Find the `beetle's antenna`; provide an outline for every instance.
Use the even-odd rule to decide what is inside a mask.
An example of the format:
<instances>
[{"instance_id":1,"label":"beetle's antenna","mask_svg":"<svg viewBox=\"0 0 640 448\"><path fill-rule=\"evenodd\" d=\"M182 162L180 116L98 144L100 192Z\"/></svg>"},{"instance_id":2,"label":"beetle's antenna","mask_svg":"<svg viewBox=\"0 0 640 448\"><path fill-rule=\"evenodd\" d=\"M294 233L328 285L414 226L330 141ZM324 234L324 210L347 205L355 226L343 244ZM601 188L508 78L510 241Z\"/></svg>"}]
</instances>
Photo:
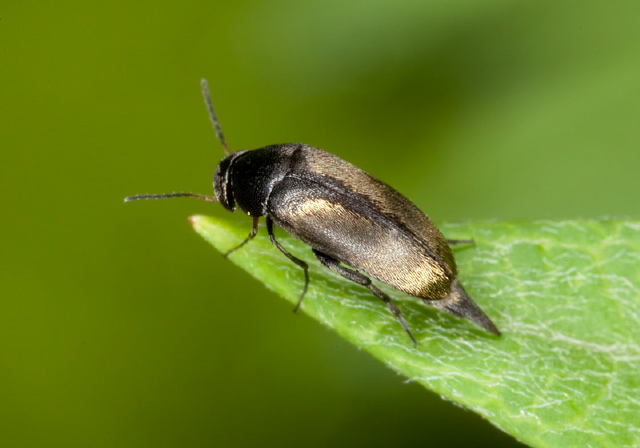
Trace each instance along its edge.
<instances>
[{"instance_id":1,"label":"beetle's antenna","mask_svg":"<svg viewBox=\"0 0 640 448\"><path fill-rule=\"evenodd\" d=\"M215 130L217 137L221 143L227 155L232 154L229 150L227 145L214 109L210 95L207 79L201 79L201 88L202 92L209 114L210 119Z\"/></svg>"},{"instance_id":2,"label":"beetle's antenna","mask_svg":"<svg viewBox=\"0 0 640 448\"><path fill-rule=\"evenodd\" d=\"M191 193L180 192L180 193L143 195L136 195L127 197L123 200L126 202L138 200L144 200L169 198L178 197L193 197L201 199L206 201L213 202L218 202L218 199L216 197L203 195L199 194Z\"/></svg>"}]
</instances>

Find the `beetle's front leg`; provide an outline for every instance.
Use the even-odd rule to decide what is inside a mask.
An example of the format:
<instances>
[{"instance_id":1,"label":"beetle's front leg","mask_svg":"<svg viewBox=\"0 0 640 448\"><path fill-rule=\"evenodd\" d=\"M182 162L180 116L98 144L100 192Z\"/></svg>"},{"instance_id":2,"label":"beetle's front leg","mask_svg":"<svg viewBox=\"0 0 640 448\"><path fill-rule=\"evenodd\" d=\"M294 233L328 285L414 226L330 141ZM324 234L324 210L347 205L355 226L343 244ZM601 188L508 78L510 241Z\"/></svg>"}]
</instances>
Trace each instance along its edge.
<instances>
[{"instance_id":1,"label":"beetle's front leg","mask_svg":"<svg viewBox=\"0 0 640 448\"><path fill-rule=\"evenodd\" d=\"M256 236L258 230L259 218L261 217L253 217L253 220L252 229L248 237L237 246L227 251L224 255L224 257L228 257L231 253L241 248Z\"/></svg>"}]
</instances>

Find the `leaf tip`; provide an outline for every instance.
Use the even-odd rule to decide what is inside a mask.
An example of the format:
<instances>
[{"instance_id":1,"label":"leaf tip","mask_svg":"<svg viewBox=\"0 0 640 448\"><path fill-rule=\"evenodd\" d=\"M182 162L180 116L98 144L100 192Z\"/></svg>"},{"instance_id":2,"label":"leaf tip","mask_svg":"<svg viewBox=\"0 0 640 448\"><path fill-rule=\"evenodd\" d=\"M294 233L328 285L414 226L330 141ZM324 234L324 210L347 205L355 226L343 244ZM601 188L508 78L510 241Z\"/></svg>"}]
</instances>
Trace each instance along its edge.
<instances>
[{"instance_id":1,"label":"leaf tip","mask_svg":"<svg viewBox=\"0 0 640 448\"><path fill-rule=\"evenodd\" d=\"M198 226L202 218L202 215L193 215L188 218L188 219L192 226L197 230L198 228Z\"/></svg>"}]
</instances>

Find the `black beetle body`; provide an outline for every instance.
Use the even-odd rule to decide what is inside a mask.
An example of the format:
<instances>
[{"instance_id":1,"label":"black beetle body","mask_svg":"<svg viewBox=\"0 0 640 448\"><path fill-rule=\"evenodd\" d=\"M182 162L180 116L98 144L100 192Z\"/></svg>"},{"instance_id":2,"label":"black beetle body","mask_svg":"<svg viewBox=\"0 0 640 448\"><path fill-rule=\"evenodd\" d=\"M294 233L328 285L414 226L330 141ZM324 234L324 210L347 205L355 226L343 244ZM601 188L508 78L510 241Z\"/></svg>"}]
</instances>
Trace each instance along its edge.
<instances>
[{"instance_id":1,"label":"black beetle body","mask_svg":"<svg viewBox=\"0 0 640 448\"><path fill-rule=\"evenodd\" d=\"M420 298L454 315L469 318L498 335L498 330L483 312L473 303L458 281L456 264L446 239L430 220L409 200L391 187L353 165L320 149L298 143L269 146L254 150L236 152L226 157L217 168L214 178L214 191L223 206L232 211L237 206L252 217L266 217L288 233L309 245L322 263L344 275L344 269L340 263L361 271L398 290ZM375 295L384 294L376 288ZM354 273L346 278L362 283L352 278Z\"/></svg>"},{"instance_id":2,"label":"black beetle body","mask_svg":"<svg viewBox=\"0 0 640 448\"><path fill-rule=\"evenodd\" d=\"M375 295L384 301L415 344L414 339L399 311L387 295L377 288L364 273L402 292L421 298L426 302L455 316L467 318L499 336L499 330L471 299L458 280L456 264L448 242L434 224L409 200L391 187L353 165L323 150L299 143L274 145L231 153L220 162L214 176L215 197L186 193L132 196L125 200L189 196L220 202L230 212L238 207L253 218L252 232L245 240L226 255L240 248L257 234L259 218L265 216L270 240L280 251L304 270L305 286L295 310L300 306L309 284L308 265L294 256L278 243L273 232L273 223L310 246L322 264L350 280L367 287ZM203 90L217 134L226 151L226 144L209 98L207 86L203 81Z\"/></svg>"}]
</instances>

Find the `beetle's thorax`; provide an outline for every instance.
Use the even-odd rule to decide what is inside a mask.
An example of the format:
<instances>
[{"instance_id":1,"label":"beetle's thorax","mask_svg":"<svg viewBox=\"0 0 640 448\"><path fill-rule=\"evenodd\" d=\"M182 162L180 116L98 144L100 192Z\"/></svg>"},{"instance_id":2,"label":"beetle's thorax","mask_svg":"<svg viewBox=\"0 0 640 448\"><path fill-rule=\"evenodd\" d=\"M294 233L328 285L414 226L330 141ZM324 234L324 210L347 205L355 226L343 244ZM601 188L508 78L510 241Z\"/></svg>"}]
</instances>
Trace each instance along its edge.
<instances>
[{"instance_id":1,"label":"beetle's thorax","mask_svg":"<svg viewBox=\"0 0 640 448\"><path fill-rule=\"evenodd\" d=\"M267 214L267 203L269 196L275 185L283 179L289 170L292 155L302 144L282 144L268 146L253 150L245 150L233 153L222 160L216 170L214 177L214 189L216 197L225 208L232 211L238 206L245 212L251 216L263 216Z\"/></svg>"}]
</instances>

